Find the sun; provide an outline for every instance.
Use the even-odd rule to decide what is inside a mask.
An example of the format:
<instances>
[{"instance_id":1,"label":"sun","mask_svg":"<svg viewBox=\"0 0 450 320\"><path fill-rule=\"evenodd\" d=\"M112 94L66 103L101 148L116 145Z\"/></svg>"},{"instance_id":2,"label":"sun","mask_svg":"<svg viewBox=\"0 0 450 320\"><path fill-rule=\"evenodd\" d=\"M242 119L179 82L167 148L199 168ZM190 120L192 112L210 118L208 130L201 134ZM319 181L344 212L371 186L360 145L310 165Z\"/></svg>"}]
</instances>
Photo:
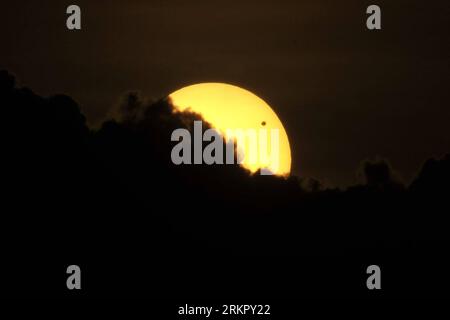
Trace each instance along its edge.
<instances>
[{"instance_id":1,"label":"sun","mask_svg":"<svg viewBox=\"0 0 450 320\"><path fill-rule=\"evenodd\" d=\"M276 131L278 139L277 150L268 149L270 153L279 152L276 162L270 157L256 157L256 160L250 156L251 150L247 148L243 149L244 159L241 165L252 172L262 169L269 169L273 174L285 176L289 175L291 166L291 153L289 141L286 131L277 115L265 101L249 91L233 85L222 83L201 83L187 86L168 95L177 111L189 110L198 113L228 140L238 138L232 133L241 130L248 132L253 131L260 133L268 132L268 140L267 144L273 148L270 142L273 137L269 134Z\"/></svg>"}]
</instances>

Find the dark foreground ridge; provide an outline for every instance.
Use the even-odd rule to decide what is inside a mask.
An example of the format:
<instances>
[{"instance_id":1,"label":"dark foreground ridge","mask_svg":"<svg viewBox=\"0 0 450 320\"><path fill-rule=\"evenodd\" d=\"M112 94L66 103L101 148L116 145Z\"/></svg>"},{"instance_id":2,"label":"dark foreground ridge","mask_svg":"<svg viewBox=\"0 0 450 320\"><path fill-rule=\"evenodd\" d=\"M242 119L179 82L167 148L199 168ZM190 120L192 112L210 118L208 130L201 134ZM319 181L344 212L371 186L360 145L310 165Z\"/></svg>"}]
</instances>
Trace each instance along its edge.
<instances>
[{"instance_id":1,"label":"dark foreground ridge","mask_svg":"<svg viewBox=\"0 0 450 320\"><path fill-rule=\"evenodd\" d=\"M83 271L83 290L76 294L90 296L144 296L156 298L270 298L332 295L367 295L365 268L372 263L386 268L386 295L441 295L449 234L446 222L449 211L450 156L428 160L412 184L407 186L397 182L388 164L383 161L365 163L363 170L367 183L342 190L321 188L319 183L296 177L286 179L272 176L251 175L237 165L217 166L174 166L170 159L171 143L170 135L175 128L190 128L198 115L187 113L174 113L170 101L146 102L136 94L128 94L111 121L105 121L99 129L90 129L76 102L65 94L42 98L26 88L16 88L14 77L5 71L0 71L0 108L2 116L2 149L1 236L4 249L2 266L6 284L2 285L3 294L36 296L74 295L65 288L65 267L77 263Z\"/></svg>"}]
</instances>

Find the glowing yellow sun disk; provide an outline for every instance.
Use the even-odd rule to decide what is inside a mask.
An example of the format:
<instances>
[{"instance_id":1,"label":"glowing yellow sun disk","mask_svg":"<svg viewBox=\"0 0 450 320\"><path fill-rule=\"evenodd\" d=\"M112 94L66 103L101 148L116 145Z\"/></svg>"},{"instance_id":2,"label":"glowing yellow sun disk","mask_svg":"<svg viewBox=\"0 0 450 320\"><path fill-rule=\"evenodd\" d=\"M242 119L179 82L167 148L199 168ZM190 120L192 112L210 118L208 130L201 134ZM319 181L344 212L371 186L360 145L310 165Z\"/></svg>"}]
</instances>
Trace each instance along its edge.
<instances>
[{"instance_id":1,"label":"glowing yellow sun disk","mask_svg":"<svg viewBox=\"0 0 450 320\"><path fill-rule=\"evenodd\" d=\"M259 132L262 129L266 129L268 134L268 146L271 147L270 138L271 140L270 132L274 129L278 129L279 137L279 151L278 164L269 163L260 161L249 161L248 154L244 150L244 157L243 166L253 172L259 169L266 168L275 174L280 175L287 175L290 173L291 161L291 152L287 134L281 122L275 113L267 103L254 94L237 86L221 83L201 83L185 87L168 95L177 111L189 110L198 113L217 130L228 139L237 138L226 133L227 131L240 129L244 130L253 129Z\"/></svg>"}]
</instances>

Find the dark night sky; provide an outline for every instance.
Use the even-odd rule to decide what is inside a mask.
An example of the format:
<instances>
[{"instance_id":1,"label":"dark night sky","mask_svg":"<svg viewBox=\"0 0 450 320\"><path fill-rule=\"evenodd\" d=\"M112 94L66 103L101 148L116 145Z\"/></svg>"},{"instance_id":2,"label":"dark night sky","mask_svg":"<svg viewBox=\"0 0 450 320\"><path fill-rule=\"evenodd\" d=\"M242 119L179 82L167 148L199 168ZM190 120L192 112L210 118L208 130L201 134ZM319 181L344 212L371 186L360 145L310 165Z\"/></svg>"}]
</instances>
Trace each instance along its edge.
<instances>
[{"instance_id":1,"label":"dark night sky","mask_svg":"<svg viewBox=\"0 0 450 320\"><path fill-rule=\"evenodd\" d=\"M78 101L91 124L99 123L124 92L131 89L141 90L147 97L160 98L181 87L192 83L217 81L231 83L250 90L267 101L275 110L285 125L289 135L293 154L293 173L317 178L330 184L343 186L355 181L357 168L361 160L378 155L387 158L395 169L408 181L426 159L450 151L450 101L449 78L450 47L449 43L450 6L447 0L427 2L415 0L375 1L382 9L383 31L371 32L365 28L366 8L373 1L299 1L151 1L53 1L28 1L2 2L0 13L0 68L5 68L16 74L22 84L43 95L66 92ZM74 2L82 8L82 30L74 32L65 29L65 8Z\"/></svg>"}]
</instances>

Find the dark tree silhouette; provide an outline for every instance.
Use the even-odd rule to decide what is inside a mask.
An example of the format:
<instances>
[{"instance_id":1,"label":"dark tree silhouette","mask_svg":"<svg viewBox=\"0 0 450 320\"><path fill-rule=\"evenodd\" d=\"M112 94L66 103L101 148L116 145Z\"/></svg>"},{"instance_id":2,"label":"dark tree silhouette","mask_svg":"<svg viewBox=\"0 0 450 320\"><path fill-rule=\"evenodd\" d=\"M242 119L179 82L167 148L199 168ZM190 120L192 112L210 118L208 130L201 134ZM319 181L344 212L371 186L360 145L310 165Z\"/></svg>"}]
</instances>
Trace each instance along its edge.
<instances>
[{"instance_id":1,"label":"dark tree silhouette","mask_svg":"<svg viewBox=\"0 0 450 320\"><path fill-rule=\"evenodd\" d=\"M382 252L386 255L439 252L445 249L448 238L444 222L448 213L450 157L427 161L418 176L409 187L398 182L387 161L365 162L363 169L366 183L343 190L324 188L318 181L294 177L284 178L251 174L237 165L177 166L170 161L170 152L173 146L169 136L175 128L191 128L194 120L201 119L197 114L175 112L169 100L149 102L135 93L127 94L113 116L98 129L89 128L76 102L68 96L60 95L44 98L25 88L16 88L14 76L5 71L0 71L0 111L2 115L2 242L5 246L5 257L17 263L3 274L26 274L28 266L40 262L53 273L55 264L69 265L74 260L88 268L98 279L85 290L91 294L144 294L160 297L183 297L190 292L194 296L226 296L240 286L239 294L243 296L295 296L293 288L305 285L304 275L298 272L301 264L315 256ZM127 283L110 279L115 272L126 273ZM19 288L29 280L12 277L13 287ZM45 282L44 288L50 293L61 284Z\"/></svg>"}]
</instances>

